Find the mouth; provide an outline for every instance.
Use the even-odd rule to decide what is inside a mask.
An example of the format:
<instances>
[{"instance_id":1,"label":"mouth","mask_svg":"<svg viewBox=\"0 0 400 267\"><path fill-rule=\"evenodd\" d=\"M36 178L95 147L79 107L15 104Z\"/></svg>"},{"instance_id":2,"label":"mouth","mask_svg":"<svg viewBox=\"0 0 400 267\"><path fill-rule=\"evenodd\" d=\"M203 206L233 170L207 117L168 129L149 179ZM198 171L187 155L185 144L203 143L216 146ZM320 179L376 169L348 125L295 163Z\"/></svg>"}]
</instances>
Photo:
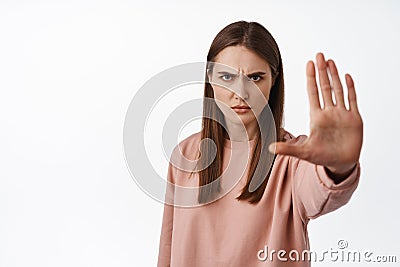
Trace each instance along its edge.
<instances>
[{"instance_id":1,"label":"mouth","mask_svg":"<svg viewBox=\"0 0 400 267\"><path fill-rule=\"evenodd\" d=\"M251 109L249 108L251 107L242 105L239 105L231 107L235 112L240 114L248 112Z\"/></svg>"}]
</instances>

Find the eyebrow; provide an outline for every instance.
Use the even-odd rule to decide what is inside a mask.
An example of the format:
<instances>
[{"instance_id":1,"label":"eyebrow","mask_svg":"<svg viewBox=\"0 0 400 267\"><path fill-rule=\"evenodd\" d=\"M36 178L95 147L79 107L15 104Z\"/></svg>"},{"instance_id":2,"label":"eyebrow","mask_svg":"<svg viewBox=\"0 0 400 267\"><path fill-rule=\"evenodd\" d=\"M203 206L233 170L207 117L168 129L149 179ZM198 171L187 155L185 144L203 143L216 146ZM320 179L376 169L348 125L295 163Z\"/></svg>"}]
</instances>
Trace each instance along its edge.
<instances>
[{"instance_id":1,"label":"eyebrow","mask_svg":"<svg viewBox=\"0 0 400 267\"><path fill-rule=\"evenodd\" d=\"M220 74L225 75L237 76L237 74L232 73L225 71L220 71L216 73Z\"/></svg>"},{"instance_id":2,"label":"eyebrow","mask_svg":"<svg viewBox=\"0 0 400 267\"><path fill-rule=\"evenodd\" d=\"M267 74L264 72L258 71L260 72L256 72L248 74L246 75L248 76L261 76Z\"/></svg>"},{"instance_id":3,"label":"eyebrow","mask_svg":"<svg viewBox=\"0 0 400 267\"><path fill-rule=\"evenodd\" d=\"M246 76L261 76L266 74L265 72L259 71L258 72L254 72L249 74L246 74ZM221 71L217 73L220 74L227 74L232 75L236 75L238 74L234 74L226 71Z\"/></svg>"}]
</instances>

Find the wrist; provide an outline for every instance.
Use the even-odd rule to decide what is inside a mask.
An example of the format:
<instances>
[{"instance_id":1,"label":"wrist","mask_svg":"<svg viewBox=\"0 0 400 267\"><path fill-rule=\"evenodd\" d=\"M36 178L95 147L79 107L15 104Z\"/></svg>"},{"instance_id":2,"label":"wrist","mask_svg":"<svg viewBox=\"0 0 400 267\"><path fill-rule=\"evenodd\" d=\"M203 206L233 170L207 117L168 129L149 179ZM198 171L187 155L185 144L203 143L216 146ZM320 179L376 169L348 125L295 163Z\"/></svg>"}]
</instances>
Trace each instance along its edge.
<instances>
[{"instance_id":1,"label":"wrist","mask_svg":"<svg viewBox=\"0 0 400 267\"><path fill-rule=\"evenodd\" d=\"M339 166L324 166L325 169L329 177L337 184L345 180L353 171L357 164L358 163L350 163L352 164L347 164Z\"/></svg>"},{"instance_id":2,"label":"wrist","mask_svg":"<svg viewBox=\"0 0 400 267\"><path fill-rule=\"evenodd\" d=\"M353 170L357 163L351 163L349 164L344 164L336 166L325 166L325 168L329 170L332 174L341 175L349 172Z\"/></svg>"}]
</instances>

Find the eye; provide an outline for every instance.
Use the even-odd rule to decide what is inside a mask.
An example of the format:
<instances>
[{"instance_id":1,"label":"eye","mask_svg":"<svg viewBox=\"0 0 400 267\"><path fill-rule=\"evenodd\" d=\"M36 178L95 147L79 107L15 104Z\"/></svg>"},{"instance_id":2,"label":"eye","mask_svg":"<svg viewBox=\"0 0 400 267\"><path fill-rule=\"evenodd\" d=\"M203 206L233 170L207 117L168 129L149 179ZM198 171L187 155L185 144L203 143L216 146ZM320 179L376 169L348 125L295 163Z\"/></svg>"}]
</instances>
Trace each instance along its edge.
<instances>
[{"instance_id":1,"label":"eye","mask_svg":"<svg viewBox=\"0 0 400 267\"><path fill-rule=\"evenodd\" d=\"M229 81L232 80L232 75L228 74L223 74L225 75L220 76L221 79L225 81Z\"/></svg>"},{"instance_id":2,"label":"eye","mask_svg":"<svg viewBox=\"0 0 400 267\"><path fill-rule=\"evenodd\" d=\"M254 82L259 81L263 78L261 76L257 75L249 77L251 81L256 81Z\"/></svg>"}]
</instances>

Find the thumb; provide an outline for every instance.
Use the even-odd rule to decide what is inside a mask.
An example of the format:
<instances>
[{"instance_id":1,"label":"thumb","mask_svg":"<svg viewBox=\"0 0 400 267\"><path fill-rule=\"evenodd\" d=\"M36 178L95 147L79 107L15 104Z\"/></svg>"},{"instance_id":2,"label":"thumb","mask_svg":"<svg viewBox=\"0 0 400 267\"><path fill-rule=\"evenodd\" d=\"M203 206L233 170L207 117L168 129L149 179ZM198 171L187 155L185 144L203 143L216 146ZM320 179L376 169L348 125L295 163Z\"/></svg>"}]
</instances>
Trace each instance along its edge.
<instances>
[{"instance_id":1,"label":"thumb","mask_svg":"<svg viewBox=\"0 0 400 267\"><path fill-rule=\"evenodd\" d=\"M297 157L299 158L303 158L304 156L304 150L303 150L301 145L295 144L289 144L285 142L273 142L268 147L270 152L275 154L279 154Z\"/></svg>"}]
</instances>

